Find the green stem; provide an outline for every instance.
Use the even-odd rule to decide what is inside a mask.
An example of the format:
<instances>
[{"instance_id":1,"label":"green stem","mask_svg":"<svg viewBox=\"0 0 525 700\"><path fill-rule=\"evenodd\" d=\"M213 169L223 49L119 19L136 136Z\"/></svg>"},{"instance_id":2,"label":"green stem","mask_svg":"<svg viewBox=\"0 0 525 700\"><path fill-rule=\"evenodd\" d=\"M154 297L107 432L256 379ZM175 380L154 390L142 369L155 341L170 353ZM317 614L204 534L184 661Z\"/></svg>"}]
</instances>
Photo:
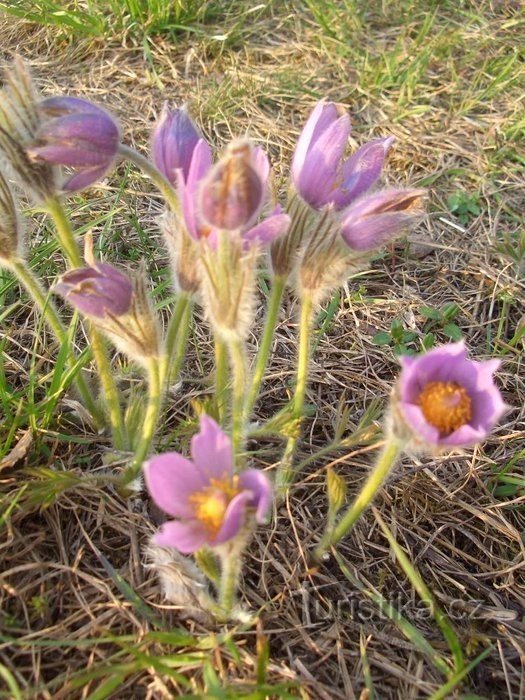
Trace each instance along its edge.
<instances>
[{"instance_id":1,"label":"green stem","mask_svg":"<svg viewBox=\"0 0 525 700\"><path fill-rule=\"evenodd\" d=\"M46 295L25 261L21 260L12 260L10 264L11 268L39 308L43 316L60 344L69 346L69 363L72 368L80 362L71 347L67 331L63 325L54 304ZM104 425L104 417L94 398L92 391L82 374L81 368L75 378L75 384L83 403L92 416L98 428Z\"/></svg>"},{"instance_id":2,"label":"green stem","mask_svg":"<svg viewBox=\"0 0 525 700\"><path fill-rule=\"evenodd\" d=\"M286 282L286 276L275 276L268 307L263 334L259 347L253 374L244 408L244 419L248 421L258 396L262 380L266 369L276 326L282 298Z\"/></svg>"},{"instance_id":3,"label":"green stem","mask_svg":"<svg viewBox=\"0 0 525 700\"><path fill-rule=\"evenodd\" d=\"M139 475L143 463L148 454L152 440L158 425L158 420L162 404L163 393L162 390L162 368L165 363L165 358L152 357L149 361L148 368L148 380L149 386L148 401L140 438L136 448L133 460L131 464L124 474L123 479L123 485L127 485Z\"/></svg>"},{"instance_id":4,"label":"green stem","mask_svg":"<svg viewBox=\"0 0 525 700\"><path fill-rule=\"evenodd\" d=\"M121 144L118 149L121 156L133 163L144 173L150 178L162 194L172 210L177 213L180 209L179 200L176 191L169 181L155 166L151 161L140 153L129 147Z\"/></svg>"},{"instance_id":5,"label":"green stem","mask_svg":"<svg viewBox=\"0 0 525 700\"><path fill-rule=\"evenodd\" d=\"M219 589L219 603L221 615L227 620L230 616L235 604L241 564L241 555L236 547L231 552L221 557L222 568L221 571L221 577Z\"/></svg>"},{"instance_id":6,"label":"green stem","mask_svg":"<svg viewBox=\"0 0 525 700\"><path fill-rule=\"evenodd\" d=\"M171 318L166 337L166 352L165 356L166 368L163 370L165 375L162 379L162 384L165 380L169 384L176 381L181 366L185 351L189 330L192 312L193 302L187 294L181 293L178 298Z\"/></svg>"},{"instance_id":7,"label":"green stem","mask_svg":"<svg viewBox=\"0 0 525 700\"><path fill-rule=\"evenodd\" d=\"M302 421L307 382L313 309L312 299L306 296L302 298L300 321L297 375L295 392L292 402L292 419L296 421ZM293 460L298 440L298 427L292 436L288 438L284 454L278 469L276 477L276 488L278 493L282 495L293 482L295 475L293 465Z\"/></svg>"},{"instance_id":8,"label":"green stem","mask_svg":"<svg viewBox=\"0 0 525 700\"><path fill-rule=\"evenodd\" d=\"M64 208L60 201L57 197L52 197L45 201L44 205L55 223L57 237L68 262L70 267L77 268L82 266L82 260L79 249L75 240L72 229Z\"/></svg>"},{"instance_id":9,"label":"green stem","mask_svg":"<svg viewBox=\"0 0 525 700\"><path fill-rule=\"evenodd\" d=\"M244 409L246 378L246 356L244 344L242 340L234 339L229 344L231 366L233 378L232 397L232 442L233 452L235 456L242 447L244 439Z\"/></svg>"},{"instance_id":10,"label":"green stem","mask_svg":"<svg viewBox=\"0 0 525 700\"><path fill-rule=\"evenodd\" d=\"M101 382L102 392L108 413L111 427L112 437L114 447L118 450L123 450L126 446L126 435L119 391L113 373L110 359L104 339L97 329L91 326L89 330L89 334L90 344L97 367L99 377Z\"/></svg>"},{"instance_id":11,"label":"green stem","mask_svg":"<svg viewBox=\"0 0 525 700\"><path fill-rule=\"evenodd\" d=\"M316 549L314 555L317 560L321 559L330 546L337 544L352 528L363 512L370 504L393 468L403 450L404 443L392 437L388 439L380 453L373 469L360 492L352 504L346 511L333 529L325 532L319 545Z\"/></svg>"},{"instance_id":12,"label":"green stem","mask_svg":"<svg viewBox=\"0 0 525 700\"><path fill-rule=\"evenodd\" d=\"M227 402L228 386L228 359L227 350L225 342L216 335L214 344L215 346L215 399L218 411L219 423L224 420Z\"/></svg>"}]
</instances>

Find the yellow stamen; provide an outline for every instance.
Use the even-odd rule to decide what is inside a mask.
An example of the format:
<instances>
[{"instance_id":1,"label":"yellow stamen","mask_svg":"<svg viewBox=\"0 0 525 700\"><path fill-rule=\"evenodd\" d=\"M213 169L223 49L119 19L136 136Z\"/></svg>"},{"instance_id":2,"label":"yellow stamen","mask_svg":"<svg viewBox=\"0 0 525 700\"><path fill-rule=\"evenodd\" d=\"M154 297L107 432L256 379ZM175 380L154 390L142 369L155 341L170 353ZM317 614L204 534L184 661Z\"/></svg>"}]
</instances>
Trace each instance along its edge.
<instances>
[{"instance_id":1,"label":"yellow stamen","mask_svg":"<svg viewBox=\"0 0 525 700\"><path fill-rule=\"evenodd\" d=\"M471 400L465 388L456 382L445 382L438 381L428 383L420 394L418 402L426 420L443 434L450 434L468 422L472 416Z\"/></svg>"},{"instance_id":2,"label":"yellow stamen","mask_svg":"<svg viewBox=\"0 0 525 700\"><path fill-rule=\"evenodd\" d=\"M210 479L210 485L201 491L195 493L190 496L190 502L195 504L195 514L197 519L201 521L211 535L216 535L222 526L227 508L230 502L238 492L238 477L234 476L233 479L228 478L220 479Z\"/></svg>"}]
</instances>

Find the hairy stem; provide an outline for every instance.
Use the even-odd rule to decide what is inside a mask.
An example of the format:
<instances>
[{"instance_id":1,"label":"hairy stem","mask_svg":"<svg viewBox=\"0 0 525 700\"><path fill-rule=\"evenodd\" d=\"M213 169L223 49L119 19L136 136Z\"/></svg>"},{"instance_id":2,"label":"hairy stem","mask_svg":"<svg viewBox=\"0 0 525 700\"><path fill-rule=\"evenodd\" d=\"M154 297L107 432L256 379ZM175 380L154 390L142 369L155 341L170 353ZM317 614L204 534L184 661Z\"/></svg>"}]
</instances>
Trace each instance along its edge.
<instances>
[{"instance_id":1,"label":"hairy stem","mask_svg":"<svg viewBox=\"0 0 525 700\"><path fill-rule=\"evenodd\" d=\"M221 615L227 620L230 616L235 604L241 565L241 554L236 547L230 552L221 557L222 568L219 589L219 604Z\"/></svg>"},{"instance_id":2,"label":"hairy stem","mask_svg":"<svg viewBox=\"0 0 525 700\"><path fill-rule=\"evenodd\" d=\"M236 339L230 342L229 345L233 381L232 392L232 444L234 455L237 456L238 451L243 448L244 436L244 409L246 378L246 355L244 341Z\"/></svg>"},{"instance_id":3,"label":"hairy stem","mask_svg":"<svg viewBox=\"0 0 525 700\"><path fill-rule=\"evenodd\" d=\"M214 344L215 350L215 398L218 412L219 422L224 420L226 410L228 391L228 357L226 343L216 335Z\"/></svg>"},{"instance_id":4,"label":"hairy stem","mask_svg":"<svg viewBox=\"0 0 525 700\"><path fill-rule=\"evenodd\" d=\"M166 337L166 352L165 359L166 363L165 374L162 378L162 382L167 382L168 386L172 383L176 381L181 367L185 352L190 325L192 316L193 302L187 294L181 293L178 297L168 329Z\"/></svg>"},{"instance_id":5,"label":"hairy stem","mask_svg":"<svg viewBox=\"0 0 525 700\"><path fill-rule=\"evenodd\" d=\"M245 421L249 420L250 415L257 399L268 361L272 343L274 336L281 302L286 282L286 276L276 276L274 279L267 312L263 334L258 351L253 374L244 408L244 417Z\"/></svg>"}]
</instances>

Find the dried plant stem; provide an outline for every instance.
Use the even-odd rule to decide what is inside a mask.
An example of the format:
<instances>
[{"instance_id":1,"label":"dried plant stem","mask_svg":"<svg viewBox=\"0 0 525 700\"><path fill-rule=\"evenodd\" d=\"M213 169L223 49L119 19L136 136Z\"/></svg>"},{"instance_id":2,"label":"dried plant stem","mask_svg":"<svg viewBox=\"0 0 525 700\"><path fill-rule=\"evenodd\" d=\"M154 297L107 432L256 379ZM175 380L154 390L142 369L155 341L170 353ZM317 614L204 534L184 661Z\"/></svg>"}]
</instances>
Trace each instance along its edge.
<instances>
[{"instance_id":1,"label":"dried plant stem","mask_svg":"<svg viewBox=\"0 0 525 700\"><path fill-rule=\"evenodd\" d=\"M180 208L178 197L176 191L171 184L166 178L155 166L151 161L140 153L129 147L122 144L119 147L119 152L121 156L135 165L145 174L150 178L165 198L166 202L174 212L178 212Z\"/></svg>"},{"instance_id":2,"label":"dried plant stem","mask_svg":"<svg viewBox=\"0 0 525 700\"><path fill-rule=\"evenodd\" d=\"M90 344L97 367L98 372L103 390L103 398L105 402L109 417L114 445L116 449L124 449L126 445L125 428L119 392L112 370L110 358L104 341L96 328L91 325L89 332ZM71 267L82 267L82 261L68 217L59 199L55 197L47 200L45 205L55 224L58 239Z\"/></svg>"},{"instance_id":3,"label":"dried plant stem","mask_svg":"<svg viewBox=\"0 0 525 700\"><path fill-rule=\"evenodd\" d=\"M299 345L296 386L292 404L292 419L296 421L302 420L307 383L313 308L313 302L309 296L302 297L299 334ZM276 491L282 495L294 480L293 459L299 435L295 434L288 438L284 454L278 469L276 477Z\"/></svg>"},{"instance_id":4,"label":"dried plant stem","mask_svg":"<svg viewBox=\"0 0 525 700\"><path fill-rule=\"evenodd\" d=\"M244 440L244 410L246 379L246 352L244 342L238 339L230 340L229 347L233 381L232 390L232 444L234 453L237 457L238 451L242 449Z\"/></svg>"},{"instance_id":5,"label":"dried plant stem","mask_svg":"<svg viewBox=\"0 0 525 700\"><path fill-rule=\"evenodd\" d=\"M287 277L280 275L274 277L272 290L270 296L263 334L257 355L253 374L244 408L244 421L249 420L250 415L257 399L268 361L282 299Z\"/></svg>"},{"instance_id":6,"label":"dried plant stem","mask_svg":"<svg viewBox=\"0 0 525 700\"><path fill-rule=\"evenodd\" d=\"M140 438L136 448L132 463L124 474L123 481L123 485L127 485L139 475L143 463L148 454L153 437L158 424L158 419L162 405L163 393L163 385L164 373L163 369L166 365L166 358L150 357L148 365L148 401Z\"/></svg>"},{"instance_id":7,"label":"dried plant stem","mask_svg":"<svg viewBox=\"0 0 525 700\"><path fill-rule=\"evenodd\" d=\"M16 259L10 261L10 267L20 281L24 286L39 309L60 344L69 346L69 363L72 368L80 362L70 345L67 331L62 322L54 305L42 289L39 282L27 265L25 261ZM84 405L90 413L94 420L97 427L102 427L104 423L104 417L94 397L91 389L80 371L74 379L75 385Z\"/></svg>"},{"instance_id":8,"label":"dried plant stem","mask_svg":"<svg viewBox=\"0 0 525 700\"><path fill-rule=\"evenodd\" d=\"M403 450L404 444L391 436L386 442L379 455L373 469L360 492L352 504L340 518L334 528L326 531L314 554L315 559L320 560L328 549L349 533L365 509L369 506L394 466Z\"/></svg>"},{"instance_id":9,"label":"dried plant stem","mask_svg":"<svg viewBox=\"0 0 525 700\"><path fill-rule=\"evenodd\" d=\"M193 307L193 303L190 297L186 293L181 293L178 297L168 329L166 337L166 362L165 377L162 378L163 382L166 381L168 386L177 380L184 356L191 322Z\"/></svg>"}]
</instances>

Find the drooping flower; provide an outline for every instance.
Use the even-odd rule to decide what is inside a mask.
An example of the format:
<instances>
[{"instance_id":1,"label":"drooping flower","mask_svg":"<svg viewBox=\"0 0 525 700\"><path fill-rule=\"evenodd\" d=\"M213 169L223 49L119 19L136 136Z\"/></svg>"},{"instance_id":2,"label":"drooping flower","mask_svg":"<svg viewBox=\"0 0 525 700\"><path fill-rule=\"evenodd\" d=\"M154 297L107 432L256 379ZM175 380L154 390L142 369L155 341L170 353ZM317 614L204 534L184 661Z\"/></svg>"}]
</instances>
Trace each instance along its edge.
<instances>
[{"instance_id":1,"label":"drooping flower","mask_svg":"<svg viewBox=\"0 0 525 700\"><path fill-rule=\"evenodd\" d=\"M60 295L73 306L87 316L98 319L104 319L110 316L121 316L131 311L133 286L131 281L126 275L107 263L99 262L91 267L71 270L62 275L54 288L54 292Z\"/></svg>"},{"instance_id":2,"label":"drooping flower","mask_svg":"<svg viewBox=\"0 0 525 700\"><path fill-rule=\"evenodd\" d=\"M436 348L425 354L416 357L408 356L402 358L402 371L394 393L393 410L393 421L394 431L408 437L415 446L433 448L467 447L483 441L505 412L506 406L492 376L501 363L495 359L482 362L468 360L464 343L459 342Z\"/></svg>"},{"instance_id":3,"label":"drooping flower","mask_svg":"<svg viewBox=\"0 0 525 700\"><path fill-rule=\"evenodd\" d=\"M398 190L390 189L380 191L374 194L363 197L341 212L341 234L345 242L352 250L361 251L370 251L378 248L385 243L399 235L408 227L421 212L420 205L421 199L427 191L420 189L404 189Z\"/></svg>"},{"instance_id":4,"label":"drooping flower","mask_svg":"<svg viewBox=\"0 0 525 700\"><path fill-rule=\"evenodd\" d=\"M152 140L152 152L153 160L156 166L173 186L177 184L177 170L181 170L183 178L187 179L194 151L198 143L202 140L197 128L185 108L170 110L168 103L164 103L161 117L153 133Z\"/></svg>"},{"instance_id":5,"label":"drooping flower","mask_svg":"<svg viewBox=\"0 0 525 700\"><path fill-rule=\"evenodd\" d=\"M393 137L375 139L365 144L347 159L344 158L351 129L350 117L341 105L322 100L316 106L307 121L298 140L292 164L292 178L296 189L304 200L314 208L319 209L328 204L332 204L336 210L342 209L369 190L379 178L385 157L393 141Z\"/></svg>"},{"instance_id":6,"label":"drooping flower","mask_svg":"<svg viewBox=\"0 0 525 700\"><path fill-rule=\"evenodd\" d=\"M105 176L111 169L115 162L120 141L120 130L116 121L106 110L81 98L62 96L43 100L39 106L43 118L42 123L36 134L35 142L28 152L31 157L38 162L44 162L54 165L66 166L78 171L61 186L64 191L78 191L88 187Z\"/></svg>"},{"instance_id":7,"label":"drooping flower","mask_svg":"<svg viewBox=\"0 0 525 700\"><path fill-rule=\"evenodd\" d=\"M175 519L165 523L154 540L157 545L176 548L183 553L191 553L204 546L215 547L231 540L240 534L247 521L248 511L253 511L256 522L263 522L271 505L272 495L271 484L263 473L254 469L247 470L238 475L233 474L234 458L230 439L210 416L201 416L200 432L193 437L191 444L191 461L175 451L152 457L144 466L145 481L152 499L164 511Z\"/></svg>"}]
</instances>

